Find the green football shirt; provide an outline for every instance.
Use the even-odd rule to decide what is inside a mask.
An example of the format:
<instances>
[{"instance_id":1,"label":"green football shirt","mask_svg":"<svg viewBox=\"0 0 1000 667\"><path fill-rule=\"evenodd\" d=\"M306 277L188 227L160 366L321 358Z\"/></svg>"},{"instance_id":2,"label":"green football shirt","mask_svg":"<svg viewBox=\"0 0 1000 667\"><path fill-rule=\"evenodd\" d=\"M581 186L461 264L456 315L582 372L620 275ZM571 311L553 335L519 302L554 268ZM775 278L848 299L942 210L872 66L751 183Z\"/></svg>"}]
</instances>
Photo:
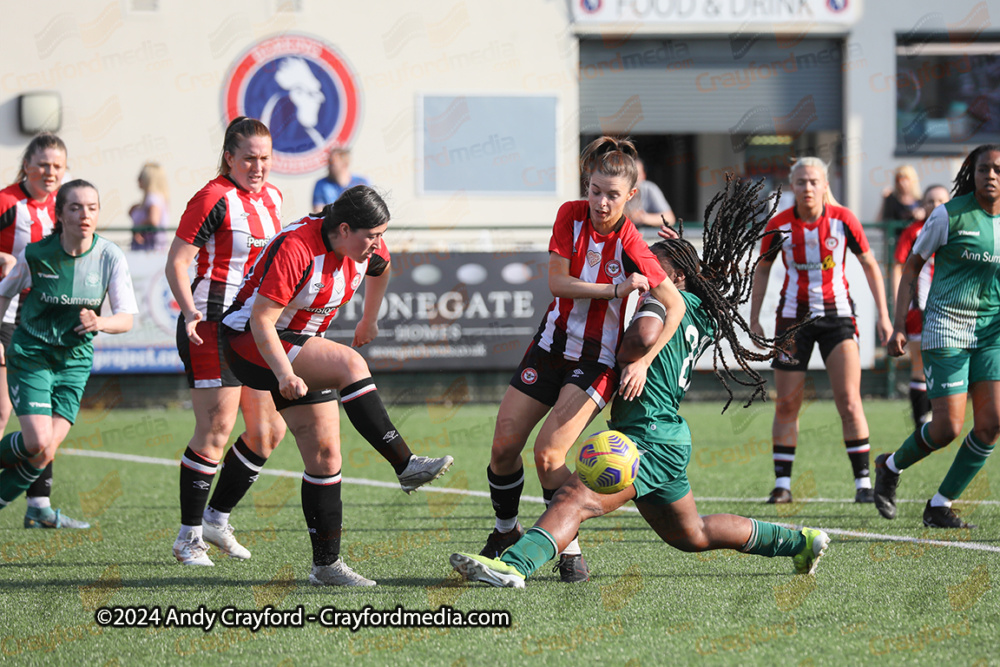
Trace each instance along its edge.
<instances>
[{"instance_id":1,"label":"green football shirt","mask_svg":"<svg viewBox=\"0 0 1000 667\"><path fill-rule=\"evenodd\" d=\"M74 330L80 323L80 310L86 308L99 314L105 296L109 296L113 313L137 313L138 309L130 276L124 254L118 246L95 234L91 248L76 258L63 251L58 234L53 234L37 242L27 245L23 255L9 275L0 282L0 296L11 298L25 289L31 290L22 305L20 322L14 334L21 342L68 348L90 343L96 333L78 334Z\"/></svg>"},{"instance_id":2,"label":"green football shirt","mask_svg":"<svg viewBox=\"0 0 1000 667\"><path fill-rule=\"evenodd\" d=\"M935 259L934 273L925 308L921 349L956 348L975 348L997 341L1000 334L1000 236L997 232L1000 216L990 216L980 206L971 192L935 208L914 244L913 251L926 260L933 255Z\"/></svg>"},{"instance_id":3,"label":"green football shirt","mask_svg":"<svg viewBox=\"0 0 1000 667\"><path fill-rule=\"evenodd\" d=\"M685 420L676 412L689 386L695 363L702 353L712 341L715 327L710 317L700 308L702 300L688 292L681 292L686 310L678 329L650 365L643 393L637 399L627 401L616 395L613 403L609 427L647 442L677 445L691 445L691 435ZM661 314L664 308L649 296L635 317L654 315L657 305Z\"/></svg>"}]
</instances>

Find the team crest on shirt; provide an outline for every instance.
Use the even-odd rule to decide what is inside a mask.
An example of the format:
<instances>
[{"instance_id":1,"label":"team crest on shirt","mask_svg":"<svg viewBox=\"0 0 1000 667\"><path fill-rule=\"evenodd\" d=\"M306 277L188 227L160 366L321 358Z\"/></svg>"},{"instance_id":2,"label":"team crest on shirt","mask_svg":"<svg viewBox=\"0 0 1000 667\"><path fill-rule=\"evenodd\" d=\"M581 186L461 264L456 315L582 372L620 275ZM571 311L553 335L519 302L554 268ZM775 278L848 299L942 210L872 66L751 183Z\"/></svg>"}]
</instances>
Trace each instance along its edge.
<instances>
[{"instance_id":1,"label":"team crest on shirt","mask_svg":"<svg viewBox=\"0 0 1000 667\"><path fill-rule=\"evenodd\" d=\"M591 250L587 252L587 259L588 263L591 267L595 266L599 263L601 258L601 254L595 251Z\"/></svg>"},{"instance_id":2,"label":"team crest on shirt","mask_svg":"<svg viewBox=\"0 0 1000 667\"><path fill-rule=\"evenodd\" d=\"M270 129L273 145L273 170L278 173L300 174L318 170L326 166L329 149L335 146L350 146L358 128L361 111L361 92L357 78L345 59L334 47L313 37L299 34L283 34L258 41L235 61L223 82L223 110L226 123L241 115L259 119Z\"/></svg>"},{"instance_id":3,"label":"team crest on shirt","mask_svg":"<svg viewBox=\"0 0 1000 667\"><path fill-rule=\"evenodd\" d=\"M357 274L352 278L351 287L352 290L356 290L360 284L362 280L362 276L359 274Z\"/></svg>"},{"instance_id":4,"label":"team crest on shirt","mask_svg":"<svg viewBox=\"0 0 1000 667\"><path fill-rule=\"evenodd\" d=\"M834 237L828 237L824 243L825 247L830 250L834 250L838 245L838 239Z\"/></svg>"},{"instance_id":5,"label":"team crest on shirt","mask_svg":"<svg viewBox=\"0 0 1000 667\"><path fill-rule=\"evenodd\" d=\"M527 368L522 371L521 375L521 379L524 384L530 385L534 384L537 380L537 371L532 368Z\"/></svg>"},{"instance_id":6,"label":"team crest on shirt","mask_svg":"<svg viewBox=\"0 0 1000 667\"><path fill-rule=\"evenodd\" d=\"M86 275L85 280L85 285L88 287L94 287L100 285L100 277L97 273L91 272Z\"/></svg>"},{"instance_id":7,"label":"team crest on shirt","mask_svg":"<svg viewBox=\"0 0 1000 667\"><path fill-rule=\"evenodd\" d=\"M604 271L609 277L614 278L621 274L621 265L619 261L615 260L611 260L605 264Z\"/></svg>"},{"instance_id":8,"label":"team crest on shirt","mask_svg":"<svg viewBox=\"0 0 1000 667\"><path fill-rule=\"evenodd\" d=\"M824 270L831 270L835 267L836 263L830 254L823 259L821 267Z\"/></svg>"}]
</instances>

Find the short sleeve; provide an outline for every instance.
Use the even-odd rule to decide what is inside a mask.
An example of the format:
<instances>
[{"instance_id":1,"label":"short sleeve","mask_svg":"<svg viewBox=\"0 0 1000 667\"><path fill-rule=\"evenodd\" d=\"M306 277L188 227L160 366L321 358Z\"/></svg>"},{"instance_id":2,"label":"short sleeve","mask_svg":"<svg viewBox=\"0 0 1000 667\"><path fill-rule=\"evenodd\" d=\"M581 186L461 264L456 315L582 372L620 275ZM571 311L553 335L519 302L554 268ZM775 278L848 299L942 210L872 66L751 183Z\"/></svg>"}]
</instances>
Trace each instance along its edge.
<instances>
[{"instance_id":1,"label":"short sleeve","mask_svg":"<svg viewBox=\"0 0 1000 667\"><path fill-rule=\"evenodd\" d=\"M844 225L844 231L847 247L856 255L860 255L869 251L870 247L866 236L862 226L855 215L849 210L840 206L835 213L840 219Z\"/></svg>"},{"instance_id":2,"label":"short sleeve","mask_svg":"<svg viewBox=\"0 0 1000 667\"><path fill-rule=\"evenodd\" d=\"M667 277L660 263L642 237L631 223L627 223L622 232L622 238L623 264L626 272L631 273L638 272L647 278L651 289L656 287Z\"/></svg>"},{"instance_id":3,"label":"short sleeve","mask_svg":"<svg viewBox=\"0 0 1000 667\"><path fill-rule=\"evenodd\" d=\"M107 289L111 309L114 314L124 313L137 314L139 311L131 277L124 254L117 246L110 246L110 268Z\"/></svg>"},{"instance_id":4,"label":"short sleeve","mask_svg":"<svg viewBox=\"0 0 1000 667\"><path fill-rule=\"evenodd\" d=\"M939 248L948 242L950 221L946 207L942 204L933 210L916 239L913 246L913 252L920 255L925 261L930 259Z\"/></svg>"},{"instance_id":5,"label":"short sleeve","mask_svg":"<svg viewBox=\"0 0 1000 667\"><path fill-rule=\"evenodd\" d=\"M11 298L17 295L23 290L31 287L31 273L22 251L18 256L16 264L9 274L0 281L0 297Z\"/></svg>"},{"instance_id":6,"label":"short sleeve","mask_svg":"<svg viewBox=\"0 0 1000 667\"><path fill-rule=\"evenodd\" d=\"M671 208L668 203L661 189L655 183L649 182L649 187L644 195L643 205L647 213L663 213L670 212Z\"/></svg>"},{"instance_id":7,"label":"short sleeve","mask_svg":"<svg viewBox=\"0 0 1000 667\"><path fill-rule=\"evenodd\" d=\"M375 277L382 275L389 265L391 260L389 251L384 238L380 240L380 244L374 253L370 256L368 265L365 275Z\"/></svg>"},{"instance_id":8,"label":"short sleeve","mask_svg":"<svg viewBox=\"0 0 1000 667\"><path fill-rule=\"evenodd\" d=\"M562 205L558 211L549 245L549 251L567 259L571 259L573 251L573 204L576 202L567 202Z\"/></svg>"},{"instance_id":9,"label":"short sleeve","mask_svg":"<svg viewBox=\"0 0 1000 667\"><path fill-rule=\"evenodd\" d=\"M288 235L278 237L267 246L264 257L258 259L254 269L263 271L257 293L284 306L288 304L299 290L311 271L313 260L311 253L301 241Z\"/></svg>"},{"instance_id":10,"label":"short sleeve","mask_svg":"<svg viewBox=\"0 0 1000 667\"><path fill-rule=\"evenodd\" d=\"M211 237L224 222L227 214L227 204L224 189L218 187L214 187L210 184L197 193L189 202L178 224L176 236L185 242L200 248L207 244Z\"/></svg>"}]
</instances>

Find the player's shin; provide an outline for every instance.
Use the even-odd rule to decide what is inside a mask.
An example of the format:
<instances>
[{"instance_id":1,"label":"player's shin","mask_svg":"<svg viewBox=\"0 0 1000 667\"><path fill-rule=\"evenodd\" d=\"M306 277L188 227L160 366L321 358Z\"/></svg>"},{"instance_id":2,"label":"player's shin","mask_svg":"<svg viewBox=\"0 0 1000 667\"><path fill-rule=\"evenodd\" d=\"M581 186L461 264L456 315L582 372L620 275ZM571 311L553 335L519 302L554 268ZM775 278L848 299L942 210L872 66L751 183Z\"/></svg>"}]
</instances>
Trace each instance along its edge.
<instances>
[{"instance_id":1,"label":"player's shin","mask_svg":"<svg viewBox=\"0 0 1000 667\"><path fill-rule=\"evenodd\" d=\"M341 497L341 475L339 471L331 476L317 477L304 473L302 478L301 495L302 507L308 528L312 545L313 565L324 566L332 564L339 558L341 542L343 508Z\"/></svg>"},{"instance_id":2,"label":"player's shin","mask_svg":"<svg viewBox=\"0 0 1000 667\"><path fill-rule=\"evenodd\" d=\"M353 426L372 447L390 463L398 475L405 470L412 454L408 446L393 425L389 417L372 378L368 377L348 385L341 390L341 404Z\"/></svg>"},{"instance_id":3,"label":"player's shin","mask_svg":"<svg viewBox=\"0 0 1000 667\"><path fill-rule=\"evenodd\" d=\"M215 489L205 513L205 519L215 524L226 526L229 515L249 490L258 477L267 459L253 452L240 437L234 443L225 456Z\"/></svg>"},{"instance_id":4,"label":"player's shin","mask_svg":"<svg viewBox=\"0 0 1000 667\"><path fill-rule=\"evenodd\" d=\"M784 556L791 557L801 552L805 544L805 538L801 531L797 531L774 524L753 519L744 519L751 523L751 533L749 539L738 549L743 552L768 557Z\"/></svg>"}]
</instances>

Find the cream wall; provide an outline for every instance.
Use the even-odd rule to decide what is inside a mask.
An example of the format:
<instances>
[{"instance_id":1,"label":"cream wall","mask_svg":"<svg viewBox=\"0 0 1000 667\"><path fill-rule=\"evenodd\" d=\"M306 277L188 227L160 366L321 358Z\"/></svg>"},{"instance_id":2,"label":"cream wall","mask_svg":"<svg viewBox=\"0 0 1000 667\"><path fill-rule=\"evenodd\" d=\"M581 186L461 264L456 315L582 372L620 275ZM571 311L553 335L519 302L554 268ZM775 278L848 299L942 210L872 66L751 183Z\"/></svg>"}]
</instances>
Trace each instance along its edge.
<instances>
[{"instance_id":1,"label":"cream wall","mask_svg":"<svg viewBox=\"0 0 1000 667\"><path fill-rule=\"evenodd\" d=\"M16 96L22 92L39 89L60 91L65 105L61 135L69 146L71 175L90 179L101 188L104 206L102 225L126 225L125 210L140 196L134 180L143 161L157 160L168 170L175 221L190 196L216 172L224 127L220 103L223 81L230 66L249 47L261 38L287 32L309 33L333 45L349 61L362 85L363 110L353 154L354 171L367 175L386 192L397 224L500 225L507 223L550 225L558 204L576 195L577 118L576 41L569 29L566 4L558 0L534 0L511 6L469 0L349 2L255 0L205 3L186 0L79 0L7 6L0 38L0 178L4 184L13 181L27 137L17 133ZM419 94L456 93L503 95L542 93L559 96L560 172L554 197L418 196L416 188L416 106ZM286 221L309 212L313 184L322 171L302 176L273 175L271 180L284 192ZM135 11L136 6L159 5L157 12ZM300 7L300 11L275 11L281 5Z\"/></svg>"}]
</instances>

